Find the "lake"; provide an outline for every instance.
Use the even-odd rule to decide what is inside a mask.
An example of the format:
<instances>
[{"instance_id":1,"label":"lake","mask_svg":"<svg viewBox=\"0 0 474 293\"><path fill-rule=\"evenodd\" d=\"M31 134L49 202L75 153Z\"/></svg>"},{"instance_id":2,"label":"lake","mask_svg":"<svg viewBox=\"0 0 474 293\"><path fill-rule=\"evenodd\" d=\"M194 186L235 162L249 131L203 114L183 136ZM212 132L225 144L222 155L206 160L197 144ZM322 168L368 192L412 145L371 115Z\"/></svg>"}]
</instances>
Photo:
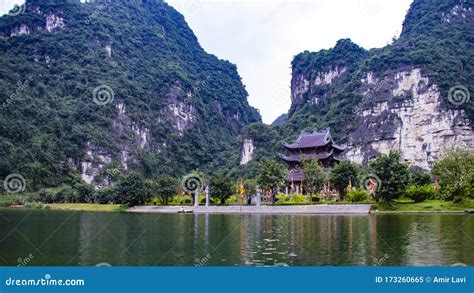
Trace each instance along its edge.
<instances>
[{"instance_id":1,"label":"lake","mask_svg":"<svg viewBox=\"0 0 474 293\"><path fill-rule=\"evenodd\" d=\"M340 215L266 215L248 214L244 215L204 214L149 214L85 212L17 209L0 209L0 264L25 266L34 265L111 265L115 266L132 265L167 265L256 266L333 266L405 266L474 265L474 216L466 214L416 214Z\"/></svg>"}]
</instances>

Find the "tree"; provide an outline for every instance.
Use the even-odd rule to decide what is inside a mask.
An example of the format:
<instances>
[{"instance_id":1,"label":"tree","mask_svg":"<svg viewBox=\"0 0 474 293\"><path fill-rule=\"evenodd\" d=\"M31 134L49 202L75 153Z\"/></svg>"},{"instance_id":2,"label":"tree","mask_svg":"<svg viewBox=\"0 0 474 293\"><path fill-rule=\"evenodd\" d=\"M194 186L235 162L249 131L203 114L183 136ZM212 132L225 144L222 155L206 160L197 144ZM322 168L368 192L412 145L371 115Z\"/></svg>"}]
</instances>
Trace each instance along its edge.
<instances>
[{"instance_id":1,"label":"tree","mask_svg":"<svg viewBox=\"0 0 474 293\"><path fill-rule=\"evenodd\" d=\"M283 165L272 159L266 159L260 163L259 170L259 174L257 178L257 182L260 187L265 190L272 190L272 202L274 203L276 194L280 188L284 186L286 181L285 179L287 175L287 169Z\"/></svg>"},{"instance_id":2,"label":"tree","mask_svg":"<svg viewBox=\"0 0 474 293\"><path fill-rule=\"evenodd\" d=\"M331 182L333 186L337 189L341 196L341 199L343 199L347 192L348 185L350 180L353 185L357 182L360 170L359 166L349 161L342 161L333 168L330 175L331 177Z\"/></svg>"},{"instance_id":3,"label":"tree","mask_svg":"<svg viewBox=\"0 0 474 293\"><path fill-rule=\"evenodd\" d=\"M217 174L212 177L211 176L210 185L210 196L219 200L220 200L221 204L224 204L226 199L231 196L235 189L231 179L221 174Z\"/></svg>"},{"instance_id":4,"label":"tree","mask_svg":"<svg viewBox=\"0 0 474 293\"><path fill-rule=\"evenodd\" d=\"M452 198L461 197L468 195L465 191L468 184L474 182L474 154L468 151L460 150L456 149L448 152L439 160L434 165L432 171L433 175L438 176L439 182L442 188L448 191L448 195Z\"/></svg>"},{"instance_id":5,"label":"tree","mask_svg":"<svg viewBox=\"0 0 474 293\"><path fill-rule=\"evenodd\" d=\"M311 160L303 160L303 168L304 178L307 188L308 193L311 195L319 191L323 188L325 182L326 182L328 175L324 170L322 165L318 159L313 159Z\"/></svg>"},{"instance_id":6,"label":"tree","mask_svg":"<svg viewBox=\"0 0 474 293\"><path fill-rule=\"evenodd\" d=\"M409 175L408 177L408 166L405 164L400 162L401 154L395 151L390 151L388 155L383 155L373 160L369 165L370 169L380 178L378 194L384 201L389 202L396 198L399 198L401 194L408 184Z\"/></svg>"},{"instance_id":7,"label":"tree","mask_svg":"<svg viewBox=\"0 0 474 293\"><path fill-rule=\"evenodd\" d=\"M141 175L135 172L133 172L124 178L118 185L117 189L117 193L120 203L125 204L132 206L140 204L144 204L146 200L150 197L150 193L145 181Z\"/></svg>"},{"instance_id":8,"label":"tree","mask_svg":"<svg viewBox=\"0 0 474 293\"><path fill-rule=\"evenodd\" d=\"M169 201L169 197L170 198L174 196L178 193L179 185L179 184L178 180L168 175L161 175L156 181L154 180L150 182L150 190L152 193L152 195L156 195L160 197L161 198L161 202L167 205Z\"/></svg>"},{"instance_id":9,"label":"tree","mask_svg":"<svg viewBox=\"0 0 474 293\"><path fill-rule=\"evenodd\" d=\"M409 183L410 185L421 186L430 185L432 182L432 176L428 173L422 170L414 169L410 169L409 178Z\"/></svg>"}]
</instances>

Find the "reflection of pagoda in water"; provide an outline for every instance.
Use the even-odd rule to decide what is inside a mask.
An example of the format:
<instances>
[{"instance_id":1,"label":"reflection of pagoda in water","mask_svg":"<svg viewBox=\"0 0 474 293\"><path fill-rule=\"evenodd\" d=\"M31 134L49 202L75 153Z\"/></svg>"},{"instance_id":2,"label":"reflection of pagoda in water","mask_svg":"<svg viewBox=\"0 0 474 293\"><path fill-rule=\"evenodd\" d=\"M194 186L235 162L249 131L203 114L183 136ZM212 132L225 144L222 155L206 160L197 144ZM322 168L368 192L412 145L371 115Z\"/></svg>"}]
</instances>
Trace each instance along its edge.
<instances>
[{"instance_id":1,"label":"reflection of pagoda in water","mask_svg":"<svg viewBox=\"0 0 474 293\"><path fill-rule=\"evenodd\" d=\"M296 182L304 180L302 169L302 159L309 160L317 158L322 164L324 168L329 169L342 160L343 153L346 149L346 145L338 145L333 141L329 127L323 132L319 132L316 130L310 133L302 132L294 144L284 144L284 146L290 154L288 155L281 155L281 157L287 164L290 170L290 175L288 179Z\"/></svg>"}]
</instances>

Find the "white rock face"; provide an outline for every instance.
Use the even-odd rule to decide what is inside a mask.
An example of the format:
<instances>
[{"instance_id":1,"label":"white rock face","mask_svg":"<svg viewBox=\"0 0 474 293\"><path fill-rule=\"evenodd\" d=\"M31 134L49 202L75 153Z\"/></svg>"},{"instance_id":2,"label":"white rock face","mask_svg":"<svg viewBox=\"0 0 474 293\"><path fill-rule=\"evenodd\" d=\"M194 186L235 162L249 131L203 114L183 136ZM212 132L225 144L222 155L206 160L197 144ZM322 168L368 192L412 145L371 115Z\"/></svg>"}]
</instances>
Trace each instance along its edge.
<instances>
[{"instance_id":1,"label":"white rock face","mask_svg":"<svg viewBox=\"0 0 474 293\"><path fill-rule=\"evenodd\" d=\"M346 70L345 66L341 68L337 67L333 69L326 72L319 72L316 77L314 84L316 85L331 84L333 80L342 75Z\"/></svg>"},{"instance_id":2,"label":"white rock face","mask_svg":"<svg viewBox=\"0 0 474 293\"><path fill-rule=\"evenodd\" d=\"M254 152L255 152L255 147L253 144L253 140L249 138L244 138L242 147L241 154L240 165L244 165L248 163L248 162L252 160Z\"/></svg>"},{"instance_id":3,"label":"white rock face","mask_svg":"<svg viewBox=\"0 0 474 293\"><path fill-rule=\"evenodd\" d=\"M31 32L30 31L27 25L23 24L22 24L18 27L16 27L11 30L10 37L18 36L23 35L27 35Z\"/></svg>"},{"instance_id":4,"label":"white rock face","mask_svg":"<svg viewBox=\"0 0 474 293\"><path fill-rule=\"evenodd\" d=\"M149 130L148 128L141 126L138 124L134 122L132 122L131 127L132 130L136 135L138 137L140 148L143 149L147 143L148 142Z\"/></svg>"},{"instance_id":5,"label":"white rock face","mask_svg":"<svg viewBox=\"0 0 474 293\"><path fill-rule=\"evenodd\" d=\"M51 32L57 28L63 28L64 26L64 22L63 18L58 16L53 13L51 13L46 16L46 24L45 29L49 32Z\"/></svg>"},{"instance_id":6,"label":"white rock face","mask_svg":"<svg viewBox=\"0 0 474 293\"><path fill-rule=\"evenodd\" d=\"M308 74L297 75L293 76L291 83L291 96L292 104L302 104L305 100L303 96L309 92L313 86L321 86L330 85L334 83L336 79L342 76L346 72L347 68L345 67L335 67L326 71L315 72ZM314 104L318 104L322 97L317 96L313 96L307 101Z\"/></svg>"},{"instance_id":7,"label":"white rock face","mask_svg":"<svg viewBox=\"0 0 474 293\"><path fill-rule=\"evenodd\" d=\"M195 111L193 106L177 101L174 103L169 104L169 109L172 116L173 126L178 132L178 134L183 135L184 131L188 125L196 120L196 116L194 115Z\"/></svg>"},{"instance_id":8,"label":"white rock face","mask_svg":"<svg viewBox=\"0 0 474 293\"><path fill-rule=\"evenodd\" d=\"M85 182L89 184L94 184L95 176L96 178L105 167L112 162L111 156L107 154L98 150L98 148L93 145L89 142L86 145L86 155L82 159L80 163L81 167L81 179Z\"/></svg>"},{"instance_id":9,"label":"white rock face","mask_svg":"<svg viewBox=\"0 0 474 293\"><path fill-rule=\"evenodd\" d=\"M459 148L474 151L474 135L473 126L470 122L464 110L447 107L437 85L430 82L429 78L422 75L419 67L412 70L399 72L395 75L391 92L393 97L402 96L408 97L397 103L393 102L389 105L388 101L379 101L370 107L366 107L358 115L376 125L369 125L368 129L380 127L384 124L384 117L391 117L396 123L396 128L391 135L377 135L365 145L351 143L346 157L354 162L361 163L364 159L364 153L370 148L379 153L387 153L391 150L401 151L404 160L424 169L430 170L434 162L446 151L453 148ZM356 141L354 136L349 141Z\"/></svg>"},{"instance_id":10,"label":"white rock face","mask_svg":"<svg viewBox=\"0 0 474 293\"><path fill-rule=\"evenodd\" d=\"M471 7L465 7L463 3L461 3L454 6L449 13L443 13L442 16L442 20L447 23L451 23L457 19L465 19L467 15L472 14L474 11Z\"/></svg>"},{"instance_id":11,"label":"white rock face","mask_svg":"<svg viewBox=\"0 0 474 293\"><path fill-rule=\"evenodd\" d=\"M108 57L111 57L112 55L112 43L107 43L105 46L106 53Z\"/></svg>"}]
</instances>

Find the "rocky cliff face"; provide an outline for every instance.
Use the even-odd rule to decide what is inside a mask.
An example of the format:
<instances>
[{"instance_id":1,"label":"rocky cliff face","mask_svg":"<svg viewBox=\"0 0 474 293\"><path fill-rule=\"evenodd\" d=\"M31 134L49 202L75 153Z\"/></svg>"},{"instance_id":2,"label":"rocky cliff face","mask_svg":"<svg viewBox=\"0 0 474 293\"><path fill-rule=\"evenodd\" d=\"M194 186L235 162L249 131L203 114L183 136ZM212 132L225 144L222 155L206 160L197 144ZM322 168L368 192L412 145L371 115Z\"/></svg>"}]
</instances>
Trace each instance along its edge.
<instances>
[{"instance_id":1,"label":"rocky cliff face","mask_svg":"<svg viewBox=\"0 0 474 293\"><path fill-rule=\"evenodd\" d=\"M398 71L383 78L379 78L369 71L366 78L362 80L362 93L364 100L355 108L358 122L357 127L349 136L349 150L347 154L347 158L358 163L362 163L381 153L387 153L391 150L397 150L401 152L405 160L419 167L429 170L434 162L447 150L454 148L474 150L474 137L473 126L464 109L451 108L443 98L438 85L422 74L422 68L414 68Z\"/></svg>"},{"instance_id":2,"label":"rocky cliff face","mask_svg":"<svg viewBox=\"0 0 474 293\"><path fill-rule=\"evenodd\" d=\"M286 131L290 134L295 125L303 129L331 127L338 139L348 143L347 158L361 164L365 163L376 155L394 150L400 151L407 162L424 169L430 169L432 165L447 149L460 148L474 151L474 113L470 94L473 90L474 80L474 65L471 48L473 44L474 18L473 1L435 1L415 0L407 15L402 34L393 44L381 49L363 50L348 40L340 40L333 49L313 53L304 52L294 58L291 91L292 105L289 114Z\"/></svg>"},{"instance_id":3,"label":"rocky cliff face","mask_svg":"<svg viewBox=\"0 0 474 293\"><path fill-rule=\"evenodd\" d=\"M33 190L47 186L56 186L80 178L85 182L99 186L109 184L108 171L117 169L123 172L138 171L149 177L156 177L164 173L179 176L194 169L209 170L226 170L239 166L240 132L247 124L261 120L258 111L248 105L247 94L234 65L205 52L181 15L165 2L152 0L134 1L67 1L27 0L25 5L0 19L0 179L12 173L22 174L30 184L26 188Z\"/></svg>"}]
</instances>

